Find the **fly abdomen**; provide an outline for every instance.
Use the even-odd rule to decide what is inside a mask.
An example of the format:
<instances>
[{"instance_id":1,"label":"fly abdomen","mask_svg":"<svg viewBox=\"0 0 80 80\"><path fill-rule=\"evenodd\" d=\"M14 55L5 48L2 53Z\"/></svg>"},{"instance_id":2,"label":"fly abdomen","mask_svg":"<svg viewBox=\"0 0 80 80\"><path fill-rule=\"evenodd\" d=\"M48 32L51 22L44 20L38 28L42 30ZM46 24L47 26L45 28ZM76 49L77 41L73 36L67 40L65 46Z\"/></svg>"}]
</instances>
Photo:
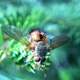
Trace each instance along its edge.
<instances>
[{"instance_id":1,"label":"fly abdomen","mask_svg":"<svg viewBox=\"0 0 80 80\"><path fill-rule=\"evenodd\" d=\"M37 45L36 50L35 50L37 54L41 56L42 57L44 57L48 51L47 45L43 42L41 40Z\"/></svg>"}]
</instances>

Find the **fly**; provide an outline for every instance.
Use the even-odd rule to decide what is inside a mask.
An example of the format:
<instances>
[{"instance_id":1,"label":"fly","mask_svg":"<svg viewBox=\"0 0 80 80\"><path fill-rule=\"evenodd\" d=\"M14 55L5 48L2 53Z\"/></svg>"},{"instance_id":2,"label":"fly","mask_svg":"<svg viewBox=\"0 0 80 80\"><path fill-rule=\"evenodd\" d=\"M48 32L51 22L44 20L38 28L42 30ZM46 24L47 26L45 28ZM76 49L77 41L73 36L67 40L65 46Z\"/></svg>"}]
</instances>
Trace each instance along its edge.
<instances>
[{"instance_id":1,"label":"fly","mask_svg":"<svg viewBox=\"0 0 80 80\"><path fill-rule=\"evenodd\" d=\"M40 62L41 64L45 61L45 57L47 53L48 52L49 52L54 49L63 45L69 41L69 37L65 35L63 35L55 36L54 38L50 39L47 37L48 35L42 31L38 29L33 29L30 33L26 35L26 38L29 34L29 38L25 39L23 35L23 32L19 29L14 26L7 25L9 26L2 26L2 32L6 34L10 37L18 41L20 41L20 42L25 44L28 48L28 49L32 51L33 55L34 58L36 62Z\"/></svg>"}]
</instances>

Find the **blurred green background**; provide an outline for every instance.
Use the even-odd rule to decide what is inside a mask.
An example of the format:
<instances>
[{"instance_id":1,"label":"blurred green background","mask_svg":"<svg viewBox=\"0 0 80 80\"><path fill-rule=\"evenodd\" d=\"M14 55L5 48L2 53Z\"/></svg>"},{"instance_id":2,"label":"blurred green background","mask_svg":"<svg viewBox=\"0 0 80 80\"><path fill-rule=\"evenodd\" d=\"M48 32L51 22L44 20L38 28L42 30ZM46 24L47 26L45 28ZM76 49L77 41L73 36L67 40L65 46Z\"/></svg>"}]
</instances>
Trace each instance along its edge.
<instances>
[{"instance_id":1,"label":"blurred green background","mask_svg":"<svg viewBox=\"0 0 80 80\"><path fill-rule=\"evenodd\" d=\"M21 68L17 66L9 60L6 60L6 59L2 62L0 62L0 79L3 80L80 80L80 0L0 0L0 46L5 42L7 41L7 38L4 37L6 37L3 33L1 29L1 26L6 25L13 25L22 30L23 34L26 35L31 28L37 27L44 28L49 33L53 34L54 36L57 35L64 34L68 35L71 39L70 42L61 47L58 48L51 51L51 55L50 58L52 62L52 63L49 69L46 73L46 75L45 76L45 72L36 72L35 74L31 73L28 72ZM3 56L1 55L0 55L1 58Z\"/></svg>"}]
</instances>

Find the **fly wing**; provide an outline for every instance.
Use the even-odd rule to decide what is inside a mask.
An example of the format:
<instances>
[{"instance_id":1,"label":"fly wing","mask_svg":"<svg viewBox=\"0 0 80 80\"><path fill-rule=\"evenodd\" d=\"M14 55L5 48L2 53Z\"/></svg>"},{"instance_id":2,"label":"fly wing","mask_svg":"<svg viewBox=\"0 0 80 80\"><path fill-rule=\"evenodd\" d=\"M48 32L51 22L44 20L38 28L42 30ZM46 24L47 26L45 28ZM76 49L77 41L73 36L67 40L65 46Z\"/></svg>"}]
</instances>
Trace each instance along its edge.
<instances>
[{"instance_id":1,"label":"fly wing","mask_svg":"<svg viewBox=\"0 0 80 80\"><path fill-rule=\"evenodd\" d=\"M61 36L57 36L52 39L51 38L50 45L50 49L53 49L61 46L70 41L70 38L66 35L59 35Z\"/></svg>"},{"instance_id":2,"label":"fly wing","mask_svg":"<svg viewBox=\"0 0 80 80\"><path fill-rule=\"evenodd\" d=\"M20 40L21 37L23 37L23 35L22 31L14 26L7 25L9 26L2 26L1 29L2 27L2 32L6 34L10 37L16 40Z\"/></svg>"},{"instance_id":3,"label":"fly wing","mask_svg":"<svg viewBox=\"0 0 80 80\"><path fill-rule=\"evenodd\" d=\"M24 32L22 31L18 28L14 26L6 25L8 26L2 26L1 28L3 33L4 33L10 37L16 40L21 42L22 43L26 45L30 44L29 43L27 36L25 38L24 36Z\"/></svg>"}]
</instances>

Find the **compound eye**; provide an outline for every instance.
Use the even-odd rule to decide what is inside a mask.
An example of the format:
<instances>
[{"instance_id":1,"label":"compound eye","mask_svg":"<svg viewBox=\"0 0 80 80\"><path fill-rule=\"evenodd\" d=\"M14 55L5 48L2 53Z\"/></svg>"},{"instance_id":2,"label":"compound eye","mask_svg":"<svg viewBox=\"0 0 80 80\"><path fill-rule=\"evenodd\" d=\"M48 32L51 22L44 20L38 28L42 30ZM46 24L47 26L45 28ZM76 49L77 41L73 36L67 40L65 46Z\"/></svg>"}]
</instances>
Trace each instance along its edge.
<instances>
[{"instance_id":1,"label":"compound eye","mask_svg":"<svg viewBox=\"0 0 80 80\"><path fill-rule=\"evenodd\" d=\"M31 37L33 41L39 41L40 39L40 32L39 31L35 31L31 33Z\"/></svg>"}]
</instances>

